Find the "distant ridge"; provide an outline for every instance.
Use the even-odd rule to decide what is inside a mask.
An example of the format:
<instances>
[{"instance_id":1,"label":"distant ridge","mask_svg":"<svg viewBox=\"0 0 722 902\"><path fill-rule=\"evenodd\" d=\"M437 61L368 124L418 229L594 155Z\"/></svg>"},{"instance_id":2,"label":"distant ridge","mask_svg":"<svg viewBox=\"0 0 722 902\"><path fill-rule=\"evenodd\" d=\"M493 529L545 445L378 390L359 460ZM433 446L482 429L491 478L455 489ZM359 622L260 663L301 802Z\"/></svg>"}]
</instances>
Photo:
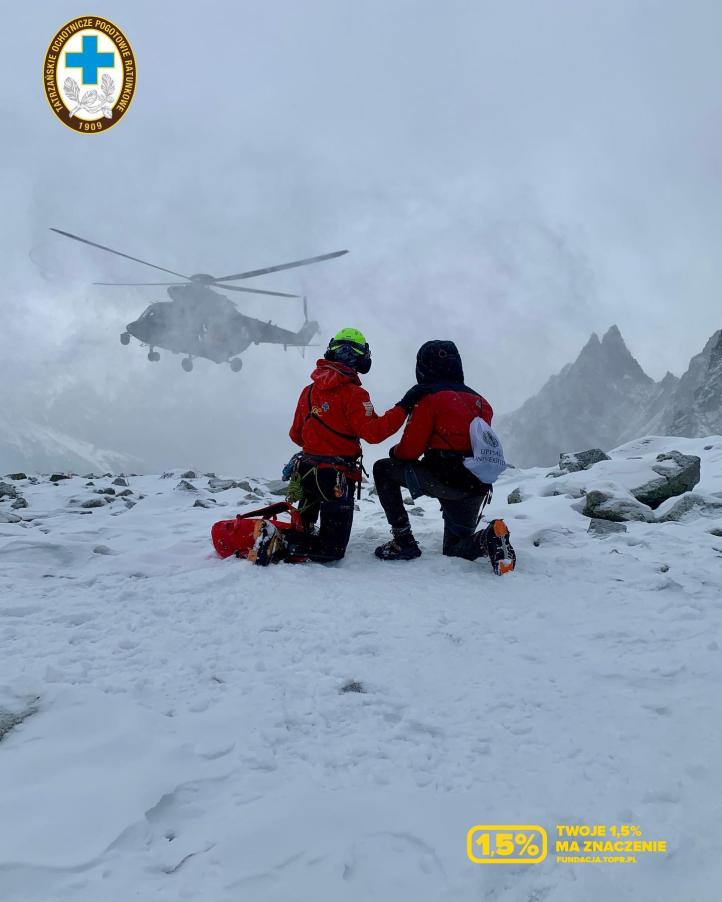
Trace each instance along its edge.
<instances>
[{"instance_id":1,"label":"distant ridge","mask_svg":"<svg viewBox=\"0 0 722 902\"><path fill-rule=\"evenodd\" d=\"M507 458L517 466L549 466L557 463L560 452L596 447L608 450L634 438L647 434L674 435L698 437L722 432L722 329L712 336L700 354L693 357L686 373L679 379L669 372L659 383L647 375L627 347L619 329L615 324L600 339L596 333L592 334L575 361L550 378L540 391L512 413L498 417L496 423L503 441Z\"/></svg>"}]
</instances>

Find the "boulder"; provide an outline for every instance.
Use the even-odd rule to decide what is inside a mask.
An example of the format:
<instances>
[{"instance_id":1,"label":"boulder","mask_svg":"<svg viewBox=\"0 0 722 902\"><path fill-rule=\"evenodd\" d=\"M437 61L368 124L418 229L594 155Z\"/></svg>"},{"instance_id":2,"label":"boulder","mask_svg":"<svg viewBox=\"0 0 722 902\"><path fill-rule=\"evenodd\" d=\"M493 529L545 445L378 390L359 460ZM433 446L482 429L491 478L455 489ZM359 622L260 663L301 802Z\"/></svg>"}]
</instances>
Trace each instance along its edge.
<instances>
[{"instance_id":1,"label":"boulder","mask_svg":"<svg viewBox=\"0 0 722 902\"><path fill-rule=\"evenodd\" d=\"M272 495L286 497L288 490L288 483L282 480L272 480L266 483L268 492Z\"/></svg>"},{"instance_id":2,"label":"boulder","mask_svg":"<svg viewBox=\"0 0 722 902\"><path fill-rule=\"evenodd\" d=\"M627 533L627 526L623 523L595 517L591 519L587 532L599 536L603 536L615 533Z\"/></svg>"},{"instance_id":3,"label":"boulder","mask_svg":"<svg viewBox=\"0 0 722 902\"><path fill-rule=\"evenodd\" d=\"M0 511L0 523L18 523L23 519L18 515L13 513Z\"/></svg>"},{"instance_id":4,"label":"boulder","mask_svg":"<svg viewBox=\"0 0 722 902\"><path fill-rule=\"evenodd\" d=\"M650 510L633 498L616 497L600 491L589 491L582 502L577 503L582 507L576 507L584 516L616 522L635 521L649 522L654 520L654 516Z\"/></svg>"},{"instance_id":5,"label":"boulder","mask_svg":"<svg viewBox=\"0 0 722 902\"><path fill-rule=\"evenodd\" d=\"M209 509L218 505L215 499L196 499L193 506L194 507Z\"/></svg>"},{"instance_id":6,"label":"boulder","mask_svg":"<svg viewBox=\"0 0 722 902\"><path fill-rule=\"evenodd\" d=\"M55 473L50 476L50 482L55 483L72 478L71 475L67 474L59 473Z\"/></svg>"},{"instance_id":7,"label":"boulder","mask_svg":"<svg viewBox=\"0 0 722 902\"><path fill-rule=\"evenodd\" d=\"M209 478L208 487L209 491L214 492L219 492L238 487L237 484L234 480L227 480L216 478Z\"/></svg>"},{"instance_id":8,"label":"boulder","mask_svg":"<svg viewBox=\"0 0 722 902\"><path fill-rule=\"evenodd\" d=\"M22 496L18 496L11 505L11 509L17 510L18 509L23 509L28 507L28 503L26 499Z\"/></svg>"},{"instance_id":9,"label":"boulder","mask_svg":"<svg viewBox=\"0 0 722 902\"><path fill-rule=\"evenodd\" d=\"M22 472L17 472L19 473L7 474L7 478L8 478L14 481L20 481L24 480L28 478L26 474Z\"/></svg>"},{"instance_id":10,"label":"boulder","mask_svg":"<svg viewBox=\"0 0 722 902\"><path fill-rule=\"evenodd\" d=\"M124 477L120 476L113 480L113 485L124 487L128 487L129 483Z\"/></svg>"},{"instance_id":11,"label":"boulder","mask_svg":"<svg viewBox=\"0 0 722 902\"><path fill-rule=\"evenodd\" d=\"M657 518L658 522L677 522L694 513L697 517L719 517L722 513L722 495L702 495L698 493L689 492L672 500L658 510Z\"/></svg>"},{"instance_id":12,"label":"boulder","mask_svg":"<svg viewBox=\"0 0 722 902\"><path fill-rule=\"evenodd\" d=\"M194 485L187 480L181 479L176 488L183 491L193 492L197 492L198 490Z\"/></svg>"},{"instance_id":13,"label":"boulder","mask_svg":"<svg viewBox=\"0 0 722 902\"><path fill-rule=\"evenodd\" d=\"M84 509L91 509L104 507L109 501L106 496L89 499L81 503L80 507Z\"/></svg>"},{"instance_id":14,"label":"boulder","mask_svg":"<svg viewBox=\"0 0 722 902\"><path fill-rule=\"evenodd\" d=\"M523 500L521 492L521 488L517 487L507 496L507 504L514 504L521 503Z\"/></svg>"},{"instance_id":15,"label":"boulder","mask_svg":"<svg viewBox=\"0 0 722 902\"><path fill-rule=\"evenodd\" d=\"M559 469L568 473L575 472L588 469L598 462L610 460L611 458L600 449L596 448L574 453L565 452L560 454L559 463Z\"/></svg>"},{"instance_id":16,"label":"boulder","mask_svg":"<svg viewBox=\"0 0 722 902\"><path fill-rule=\"evenodd\" d=\"M657 463L652 466L652 470L660 476L638 487L631 489L631 493L637 500L653 509L658 507L669 498L681 495L692 490L700 482L700 458L692 455L684 455L677 451L657 455L656 459Z\"/></svg>"},{"instance_id":17,"label":"boulder","mask_svg":"<svg viewBox=\"0 0 722 902\"><path fill-rule=\"evenodd\" d=\"M18 490L13 486L8 483L0 481L0 500L11 499L16 499L19 495Z\"/></svg>"}]
</instances>

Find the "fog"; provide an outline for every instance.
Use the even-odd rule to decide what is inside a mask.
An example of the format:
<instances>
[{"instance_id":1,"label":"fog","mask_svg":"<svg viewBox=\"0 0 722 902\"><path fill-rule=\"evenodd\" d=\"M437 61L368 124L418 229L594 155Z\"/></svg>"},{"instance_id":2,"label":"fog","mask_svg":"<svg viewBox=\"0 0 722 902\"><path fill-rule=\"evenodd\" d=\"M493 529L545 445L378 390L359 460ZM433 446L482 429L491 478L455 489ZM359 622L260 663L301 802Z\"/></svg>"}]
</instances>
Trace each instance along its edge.
<instances>
[{"instance_id":1,"label":"fog","mask_svg":"<svg viewBox=\"0 0 722 902\"><path fill-rule=\"evenodd\" d=\"M312 367L314 354L260 345L245 352L241 374L200 359L191 375L181 372L180 357L163 352L155 365L136 341L122 348L117 336L164 289L100 288L92 280L156 278L152 271L48 232L53 225L180 272L231 273L348 247L350 255L330 262L253 280L258 288L307 293L324 342L342 326L357 326L371 343L374 364L364 382L380 410L394 403L413 381L415 349L429 338L452 338L462 350L468 383L486 395L499 413L514 409L575 355L589 335L616 322L644 369L656 378L681 370L721 323L719 289L722 273L722 58L719 52L722 7L717 2L548 1L544 3L408 0L171 3L107 0L98 12L121 26L135 50L139 76L134 103L122 122L106 134L82 136L63 127L46 104L41 81L42 56L55 30L82 10L70 3L40 0L4 9L0 230L3 268L0 380L5 415L43 421L91 443L136 455L149 470L185 465L274 476L292 451L287 435L296 398ZM231 294L243 312L297 330L304 320L299 301Z\"/></svg>"}]
</instances>

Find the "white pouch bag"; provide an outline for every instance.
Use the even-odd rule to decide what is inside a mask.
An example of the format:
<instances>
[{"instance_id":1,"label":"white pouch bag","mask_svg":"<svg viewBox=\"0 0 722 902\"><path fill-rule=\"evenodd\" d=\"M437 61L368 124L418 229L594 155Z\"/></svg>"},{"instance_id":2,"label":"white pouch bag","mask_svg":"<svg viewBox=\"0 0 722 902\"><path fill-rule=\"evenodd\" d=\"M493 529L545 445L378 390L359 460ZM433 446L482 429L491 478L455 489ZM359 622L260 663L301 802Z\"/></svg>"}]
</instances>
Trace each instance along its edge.
<instances>
[{"instance_id":1,"label":"white pouch bag","mask_svg":"<svg viewBox=\"0 0 722 902\"><path fill-rule=\"evenodd\" d=\"M507 467L501 443L494 429L480 417L476 417L470 424L470 437L473 456L464 459L464 464L481 482L492 485Z\"/></svg>"}]
</instances>

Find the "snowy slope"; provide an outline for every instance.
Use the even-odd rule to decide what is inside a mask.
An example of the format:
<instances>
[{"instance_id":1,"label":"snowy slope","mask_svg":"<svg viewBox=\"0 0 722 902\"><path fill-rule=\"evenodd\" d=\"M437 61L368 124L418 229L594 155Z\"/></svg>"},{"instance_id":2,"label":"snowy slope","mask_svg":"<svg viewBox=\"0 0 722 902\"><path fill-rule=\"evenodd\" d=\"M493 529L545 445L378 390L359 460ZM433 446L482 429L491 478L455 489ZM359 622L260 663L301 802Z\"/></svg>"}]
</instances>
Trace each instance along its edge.
<instances>
[{"instance_id":1,"label":"snowy slope","mask_svg":"<svg viewBox=\"0 0 722 902\"><path fill-rule=\"evenodd\" d=\"M0 739L0 875L3 902L126 902L130 899L276 902L540 900L713 902L719 898L722 722L720 717L722 544L722 519L691 515L678 522L628 523L628 532L602 538L586 533L589 521L571 507L579 483L593 488L594 470L553 479L540 469L508 472L497 488L491 513L507 517L521 561L515 574L498 580L485 563L445 559L439 554L441 522L436 503L422 499L412 519L424 553L418 562L377 563L371 549L387 532L377 500L364 493L347 558L337 566L260 567L214 557L207 537L211 523L268 495L263 482L212 493L206 481L148 476L129 479L131 496L94 495L112 481L14 482L28 503L17 523L0 523L0 723L26 718ZM564 865L550 858L538 866L473 866L465 857L465 831L476 823L540 823L550 830L562 822L638 822L650 838L667 839L671 852L624 866ZM722 491L722 436L705 440L653 439L618 449L600 477L605 483L633 481L642 455L672 449L702 457L702 479L694 492L712 499ZM508 506L505 495L517 486L526 500ZM365 692L341 691L355 679Z\"/></svg>"},{"instance_id":2,"label":"snowy slope","mask_svg":"<svg viewBox=\"0 0 722 902\"><path fill-rule=\"evenodd\" d=\"M35 471L52 473L58 471L117 471L137 469L140 462L129 455L98 448L89 442L73 437L52 425L44 424L15 415L9 416L0 411L0 472L19 471Z\"/></svg>"}]
</instances>

